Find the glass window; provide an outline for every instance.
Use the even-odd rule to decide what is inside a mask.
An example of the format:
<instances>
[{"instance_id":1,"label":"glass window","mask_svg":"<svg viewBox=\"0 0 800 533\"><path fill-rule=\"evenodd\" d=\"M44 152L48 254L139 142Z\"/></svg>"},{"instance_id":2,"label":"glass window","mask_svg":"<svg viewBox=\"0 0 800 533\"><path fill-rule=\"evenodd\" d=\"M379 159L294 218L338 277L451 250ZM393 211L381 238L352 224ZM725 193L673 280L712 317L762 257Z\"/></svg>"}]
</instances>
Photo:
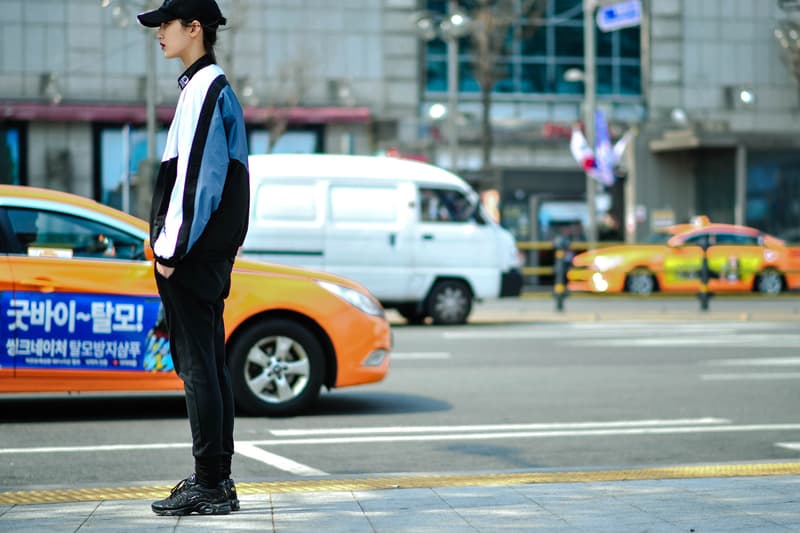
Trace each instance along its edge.
<instances>
[{"instance_id":1,"label":"glass window","mask_svg":"<svg viewBox=\"0 0 800 533\"><path fill-rule=\"evenodd\" d=\"M547 55L547 33L546 29L542 28L537 24L531 24L523 27L522 31L521 52L525 57L543 57Z\"/></svg>"},{"instance_id":2,"label":"glass window","mask_svg":"<svg viewBox=\"0 0 800 533\"><path fill-rule=\"evenodd\" d=\"M640 50L641 46L640 39L640 27L632 27L619 30L615 32L619 41L619 57L627 59L632 59L638 61L640 58Z\"/></svg>"},{"instance_id":3,"label":"glass window","mask_svg":"<svg viewBox=\"0 0 800 533\"><path fill-rule=\"evenodd\" d=\"M129 200L128 211L137 204L137 195L136 188L132 185L135 181L141 165L147 159L147 133L145 128L132 128L128 131L124 126L104 128L99 133L100 153L100 189L98 198L101 203L121 210L125 209L124 203L126 196ZM167 129L162 129L156 133L155 152L155 159L160 160L166 143ZM125 161L127 157L127 174Z\"/></svg>"},{"instance_id":4,"label":"glass window","mask_svg":"<svg viewBox=\"0 0 800 533\"><path fill-rule=\"evenodd\" d=\"M100 189L96 198L102 203L121 210L126 210L124 203L128 199L128 211L132 212L135 206L139 204L135 184L147 158L147 133L145 128L132 128L128 129L124 126L102 128L99 132L100 172ZM276 144L272 149L272 153L312 153L321 151L321 134L315 127L302 130L290 130L283 133ZM264 129L248 131L248 149L251 154L267 153L270 134ZM155 160L160 161L166 143L167 129L162 129L156 132L155 147ZM128 168L126 173L125 158L128 158Z\"/></svg>"},{"instance_id":5,"label":"glass window","mask_svg":"<svg viewBox=\"0 0 800 533\"><path fill-rule=\"evenodd\" d=\"M747 182L746 225L755 227L765 232L794 243L800 242L800 154L796 151L749 151L747 157L748 169Z\"/></svg>"},{"instance_id":6,"label":"glass window","mask_svg":"<svg viewBox=\"0 0 800 533\"><path fill-rule=\"evenodd\" d=\"M497 76L494 89L495 92L506 93L510 93L517 92L513 70L513 64L503 62L497 64Z\"/></svg>"},{"instance_id":7,"label":"glass window","mask_svg":"<svg viewBox=\"0 0 800 533\"><path fill-rule=\"evenodd\" d=\"M393 223L398 220L397 200L399 191L393 187L369 187L335 186L330 188L330 203L331 221L335 223L348 222L366 222Z\"/></svg>"},{"instance_id":8,"label":"glass window","mask_svg":"<svg viewBox=\"0 0 800 533\"><path fill-rule=\"evenodd\" d=\"M422 187L420 189L420 219L424 222L467 222L473 219L476 210L467 197L459 191L447 189Z\"/></svg>"},{"instance_id":9,"label":"glass window","mask_svg":"<svg viewBox=\"0 0 800 533\"><path fill-rule=\"evenodd\" d=\"M433 92L447 92L447 64L446 60L440 60L428 59L426 66L426 90Z\"/></svg>"},{"instance_id":10,"label":"glass window","mask_svg":"<svg viewBox=\"0 0 800 533\"><path fill-rule=\"evenodd\" d=\"M619 94L630 95L637 95L641 94L641 68L639 65L631 66L623 66L620 67Z\"/></svg>"},{"instance_id":11,"label":"glass window","mask_svg":"<svg viewBox=\"0 0 800 533\"><path fill-rule=\"evenodd\" d=\"M496 14L502 5L511 7L510 24L503 48L498 52L497 61L510 76L493 87L493 92L520 94L577 94L583 91L582 83L563 82L563 71L557 72L552 69L553 65L572 64L583 70L583 17L582 0L548 0L543 10L521 13L521 7L529 3L515 0L505 3L489 2ZM596 50L598 61L598 93L610 95L641 95L640 71L641 67L640 29L635 27L609 32L596 31ZM447 60L445 43L438 39L426 44L426 90L432 92L447 92ZM465 93L479 91L471 66L475 61L472 38L460 39L460 76L459 91ZM427 8L440 16L447 11L447 2L443 0L426 0ZM479 3L464 0L459 5L475 16L475 10L480 9Z\"/></svg>"},{"instance_id":12,"label":"glass window","mask_svg":"<svg viewBox=\"0 0 800 533\"><path fill-rule=\"evenodd\" d=\"M260 186L255 195L255 220L272 222L287 221L297 222L302 221L314 221L317 217L317 211L315 187L313 184L266 184Z\"/></svg>"},{"instance_id":13,"label":"glass window","mask_svg":"<svg viewBox=\"0 0 800 533\"><path fill-rule=\"evenodd\" d=\"M248 146L249 154L282 153L315 153L319 151L319 134L315 131L287 131L282 134L271 150L269 149L270 133L265 130L255 130L249 133Z\"/></svg>"},{"instance_id":14,"label":"glass window","mask_svg":"<svg viewBox=\"0 0 800 533\"><path fill-rule=\"evenodd\" d=\"M548 77L548 68L546 64L524 64L522 67L522 73L520 83L521 91L531 93L539 93L550 92L550 83Z\"/></svg>"},{"instance_id":15,"label":"glass window","mask_svg":"<svg viewBox=\"0 0 800 533\"><path fill-rule=\"evenodd\" d=\"M9 252L41 257L84 257L135 260L144 259L144 241L136 237L109 226L90 220L67 214L19 208L8 208L6 211L16 242L12 242Z\"/></svg>"},{"instance_id":16,"label":"glass window","mask_svg":"<svg viewBox=\"0 0 800 533\"><path fill-rule=\"evenodd\" d=\"M710 246L715 244L715 235L713 234L702 233L690 237L684 240L684 245L691 245L702 246L705 242Z\"/></svg>"},{"instance_id":17,"label":"glass window","mask_svg":"<svg viewBox=\"0 0 800 533\"><path fill-rule=\"evenodd\" d=\"M559 56L583 57L583 28L579 26L562 26L555 26L555 50Z\"/></svg>"},{"instance_id":18,"label":"glass window","mask_svg":"<svg viewBox=\"0 0 800 533\"><path fill-rule=\"evenodd\" d=\"M21 166L23 160L23 141L22 126L18 127L6 125L0 125L0 183L17 185L24 184L22 177L23 168Z\"/></svg>"},{"instance_id":19,"label":"glass window","mask_svg":"<svg viewBox=\"0 0 800 533\"><path fill-rule=\"evenodd\" d=\"M758 237L739 234L723 233L715 234L715 243L718 245L742 245L753 246L758 245Z\"/></svg>"},{"instance_id":20,"label":"glass window","mask_svg":"<svg viewBox=\"0 0 800 533\"><path fill-rule=\"evenodd\" d=\"M480 86L474 71L474 63L470 61L460 61L459 82L460 93L475 93L480 92Z\"/></svg>"}]
</instances>

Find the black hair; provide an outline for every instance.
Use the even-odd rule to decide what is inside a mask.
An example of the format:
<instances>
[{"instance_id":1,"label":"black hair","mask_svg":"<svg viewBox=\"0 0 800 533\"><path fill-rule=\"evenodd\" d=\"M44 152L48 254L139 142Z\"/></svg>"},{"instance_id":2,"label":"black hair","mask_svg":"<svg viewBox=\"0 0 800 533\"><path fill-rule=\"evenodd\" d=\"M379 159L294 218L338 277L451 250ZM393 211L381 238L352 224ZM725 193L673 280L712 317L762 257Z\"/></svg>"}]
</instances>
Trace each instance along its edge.
<instances>
[{"instance_id":1,"label":"black hair","mask_svg":"<svg viewBox=\"0 0 800 533\"><path fill-rule=\"evenodd\" d=\"M218 21L211 24L201 24L203 31L203 44L206 52L209 56L212 62L213 63L217 63L214 47L217 40L217 31L219 27ZM180 20L182 26L190 28L195 19L190 20Z\"/></svg>"}]
</instances>

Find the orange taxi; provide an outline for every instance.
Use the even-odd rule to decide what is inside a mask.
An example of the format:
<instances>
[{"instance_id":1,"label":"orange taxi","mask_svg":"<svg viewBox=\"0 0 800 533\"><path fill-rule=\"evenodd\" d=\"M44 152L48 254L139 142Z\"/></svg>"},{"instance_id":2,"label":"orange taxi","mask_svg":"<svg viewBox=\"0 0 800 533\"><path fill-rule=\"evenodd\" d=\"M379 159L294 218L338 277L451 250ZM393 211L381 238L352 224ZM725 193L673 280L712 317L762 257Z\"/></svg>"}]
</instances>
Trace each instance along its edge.
<instances>
[{"instance_id":1,"label":"orange taxi","mask_svg":"<svg viewBox=\"0 0 800 533\"><path fill-rule=\"evenodd\" d=\"M709 272L708 290L712 292L745 292L752 291L769 294L800 288L800 248L787 246L785 242L751 227L712 223L705 219L699 223L673 226L667 233L666 242L657 242L614 246L592 250L576 255L567 274L569 290L603 293L624 292L646 295L656 291L669 292L698 292L701 286L700 274L704 252L707 256Z\"/></svg>"},{"instance_id":2,"label":"orange taxi","mask_svg":"<svg viewBox=\"0 0 800 533\"><path fill-rule=\"evenodd\" d=\"M184 390L174 371L154 277L146 222L80 196L30 187L0 186L0 287L2 302L0 323L0 393ZM388 372L392 335L381 304L364 288L355 282L330 274L237 259L224 314L229 363L237 406L250 413L272 416L300 413L316 400L322 386L335 388L380 381Z\"/></svg>"}]
</instances>

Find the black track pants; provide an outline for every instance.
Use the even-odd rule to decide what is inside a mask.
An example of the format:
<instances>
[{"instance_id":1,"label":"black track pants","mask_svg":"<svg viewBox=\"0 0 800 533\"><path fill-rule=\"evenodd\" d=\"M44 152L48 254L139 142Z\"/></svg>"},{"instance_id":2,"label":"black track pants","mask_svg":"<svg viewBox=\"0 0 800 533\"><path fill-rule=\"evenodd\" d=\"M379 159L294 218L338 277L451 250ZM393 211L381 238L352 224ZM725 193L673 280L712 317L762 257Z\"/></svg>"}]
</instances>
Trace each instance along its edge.
<instances>
[{"instance_id":1,"label":"black track pants","mask_svg":"<svg viewBox=\"0 0 800 533\"><path fill-rule=\"evenodd\" d=\"M185 261L179 264L170 278L166 279L156 272L155 276L165 313L172 357L176 372L184 382L185 395L193 442L193 453L196 465L202 464L208 481L213 483L218 474L213 473L212 464L220 464L219 469L230 468L230 459L234 451L233 431L234 417L234 403L230 377L225 361L224 329L223 320L224 299L228 296L233 260L218 261Z\"/></svg>"}]
</instances>

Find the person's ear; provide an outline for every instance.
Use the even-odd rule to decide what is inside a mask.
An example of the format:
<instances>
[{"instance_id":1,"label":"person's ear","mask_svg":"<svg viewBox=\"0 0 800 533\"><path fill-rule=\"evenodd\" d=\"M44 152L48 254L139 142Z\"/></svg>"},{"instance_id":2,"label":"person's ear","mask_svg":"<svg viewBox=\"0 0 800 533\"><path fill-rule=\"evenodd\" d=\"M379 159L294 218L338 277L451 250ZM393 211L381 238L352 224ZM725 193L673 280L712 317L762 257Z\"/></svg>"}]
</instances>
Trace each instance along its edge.
<instances>
[{"instance_id":1,"label":"person's ear","mask_svg":"<svg viewBox=\"0 0 800 533\"><path fill-rule=\"evenodd\" d=\"M193 37L201 32L201 23L197 20L193 20L191 23L190 29L190 33Z\"/></svg>"}]
</instances>

